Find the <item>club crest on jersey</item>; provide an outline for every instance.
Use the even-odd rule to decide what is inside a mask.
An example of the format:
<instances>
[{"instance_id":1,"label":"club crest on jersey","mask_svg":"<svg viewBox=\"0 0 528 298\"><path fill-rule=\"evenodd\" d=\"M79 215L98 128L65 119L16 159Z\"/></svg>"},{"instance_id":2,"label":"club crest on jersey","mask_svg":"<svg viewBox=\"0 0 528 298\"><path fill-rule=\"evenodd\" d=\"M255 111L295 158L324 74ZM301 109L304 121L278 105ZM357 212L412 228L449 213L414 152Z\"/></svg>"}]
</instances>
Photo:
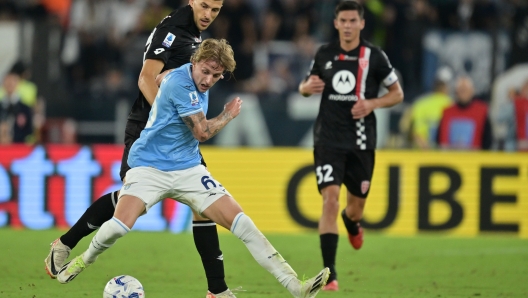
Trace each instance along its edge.
<instances>
[{"instance_id":1,"label":"club crest on jersey","mask_svg":"<svg viewBox=\"0 0 528 298\"><path fill-rule=\"evenodd\" d=\"M369 60L365 58L360 58L359 61L359 65L362 69L366 69L364 68L368 67L369 63Z\"/></svg>"},{"instance_id":2,"label":"club crest on jersey","mask_svg":"<svg viewBox=\"0 0 528 298\"><path fill-rule=\"evenodd\" d=\"M198 104L199 103L199 99L196 91L193 91L189 93L189 94L191 101L191 105L194 106Z\"/></svg>"},{"instance_id":3,"label":"club crest on jersey","mask_svg":"<svg viewBox=\"0 0 528 298\"><path fill-rule=\"evenodd\" d=\"M172 44L176 37L175 35L169 32L162 43L163 46L169 48Z\"/></svg>"},{"instance_id":4,"label":"club crest on jersey","mask_svg":"<svg viewBox=\"0 0 528 298\"><path fill-rule=\"evenodd\" d=\"M361 182L361 190L362 194L365 194L369 189L370 185L370 181L365 180Z\"/></svg>"}]
</instances>

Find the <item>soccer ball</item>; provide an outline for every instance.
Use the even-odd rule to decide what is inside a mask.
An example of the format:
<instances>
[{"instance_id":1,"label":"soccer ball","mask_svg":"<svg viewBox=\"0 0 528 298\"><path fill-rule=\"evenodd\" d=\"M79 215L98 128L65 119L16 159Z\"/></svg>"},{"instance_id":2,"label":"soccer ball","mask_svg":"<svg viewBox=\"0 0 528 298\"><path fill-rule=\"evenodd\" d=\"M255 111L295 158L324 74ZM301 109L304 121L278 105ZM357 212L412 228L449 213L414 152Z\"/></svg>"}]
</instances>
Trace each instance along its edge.
<instances>
[{"instance_id":1,"label":"soccer ball","mask_svg":"<svg viewBox=\"0 0 528 298\"><path fill-rule=\"evenodd\" d=\"M144 290L142 284L135 278L131 276L127 275L121 275L113 278L106 284L103 294L103 298L144 298L145 296Z\"/></svg>"}]
</instances>

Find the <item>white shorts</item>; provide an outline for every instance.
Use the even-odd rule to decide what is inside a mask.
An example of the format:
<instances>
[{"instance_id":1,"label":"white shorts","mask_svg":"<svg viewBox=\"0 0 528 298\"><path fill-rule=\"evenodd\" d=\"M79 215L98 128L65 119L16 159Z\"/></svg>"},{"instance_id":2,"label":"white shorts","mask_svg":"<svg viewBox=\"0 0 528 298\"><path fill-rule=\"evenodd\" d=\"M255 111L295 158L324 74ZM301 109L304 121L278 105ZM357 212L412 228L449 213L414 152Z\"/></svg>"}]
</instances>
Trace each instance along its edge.
<instances>
[{"instance_id":1,"label":"white shorts","mask_svg":"<svg viewBox=\"0 0 528 298\"><path fill-rule=\"evenodd\" d=\"M200 214L218 199L225 195L232 196L218 181L217 182L203 165L199 165L188 169L175 171L161 171L151 167L136 167L127 171L125 179L125 183L120 190L120 198L124 195L130 195L141 199L145 204L147 211L155 204L166 198L171 198L188 206Z\"/></svg>"}]
</instances>

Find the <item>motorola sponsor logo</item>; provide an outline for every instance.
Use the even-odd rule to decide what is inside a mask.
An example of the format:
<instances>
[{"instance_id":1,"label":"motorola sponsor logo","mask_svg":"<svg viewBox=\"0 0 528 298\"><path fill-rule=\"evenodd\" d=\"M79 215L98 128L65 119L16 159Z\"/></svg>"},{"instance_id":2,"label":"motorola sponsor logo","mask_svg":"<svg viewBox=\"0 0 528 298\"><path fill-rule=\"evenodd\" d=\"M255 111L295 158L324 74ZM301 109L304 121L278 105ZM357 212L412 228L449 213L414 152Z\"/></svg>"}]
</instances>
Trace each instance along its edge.
<instances>
[{"instance_id":1,"label":"motorola sponsor logo","mask_svg":"<svg viewBox=\"0 0 528 298\"><path fill-rule=\"evenodd\" d=\"M332 82L333 89L340 94L330 94L328 98L329 100L338 101L357 101L358 97L355 95L349 93L353 91L356 85L356 79L353 73L348 70L342 70L337 72L333 77Z\"/></svg>"}]
</instances>

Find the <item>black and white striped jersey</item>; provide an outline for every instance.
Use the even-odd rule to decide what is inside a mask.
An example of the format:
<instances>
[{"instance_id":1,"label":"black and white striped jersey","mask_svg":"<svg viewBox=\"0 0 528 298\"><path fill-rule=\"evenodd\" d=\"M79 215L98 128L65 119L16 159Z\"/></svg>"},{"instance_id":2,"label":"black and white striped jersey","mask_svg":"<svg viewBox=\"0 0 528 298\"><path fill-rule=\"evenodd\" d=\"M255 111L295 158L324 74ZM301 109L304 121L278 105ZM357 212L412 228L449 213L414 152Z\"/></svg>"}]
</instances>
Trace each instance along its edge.
<instances>
[{"instance_id":1,"label":"black and white striped jersey","mask_svg":"<svg viewBox=\"0 0 528 298\"><path fill-rule=\"evenodd\" d=\"M389 86L395 83L398 79L396 74L387 57L383 51L362 39L356 49L348 52L341 49L339 41L323 45L316 53L311 70L308 75L317 75L326 83L321 98L319 113L314 126L314 145L320 145L346 149L373 150L376 145L376 119L373 112L366 117L358 120L354 120L351 113L351 109L357 100L365 100L377 98L381 84Z\"/></svg>"},{"instance_id":2,"label":"black and white striped jersey","mask_svg":"<svg viewBox=\"0 0 528 298\"><path fill-rule=\"evenodd\" d=\"M156 59L162 61L164 65L162 72L168 69L173 69L190 62L190 58L201 42L200 32L194 21L192 8L188 5L183 7L172 12L159 23L154 29L150 35L146 43L143 60L150 59ZM147 122L151 106L140 91L136 100L134 103L130 113L128 119L143 122Z\"/></svg>"}]
</instances>

